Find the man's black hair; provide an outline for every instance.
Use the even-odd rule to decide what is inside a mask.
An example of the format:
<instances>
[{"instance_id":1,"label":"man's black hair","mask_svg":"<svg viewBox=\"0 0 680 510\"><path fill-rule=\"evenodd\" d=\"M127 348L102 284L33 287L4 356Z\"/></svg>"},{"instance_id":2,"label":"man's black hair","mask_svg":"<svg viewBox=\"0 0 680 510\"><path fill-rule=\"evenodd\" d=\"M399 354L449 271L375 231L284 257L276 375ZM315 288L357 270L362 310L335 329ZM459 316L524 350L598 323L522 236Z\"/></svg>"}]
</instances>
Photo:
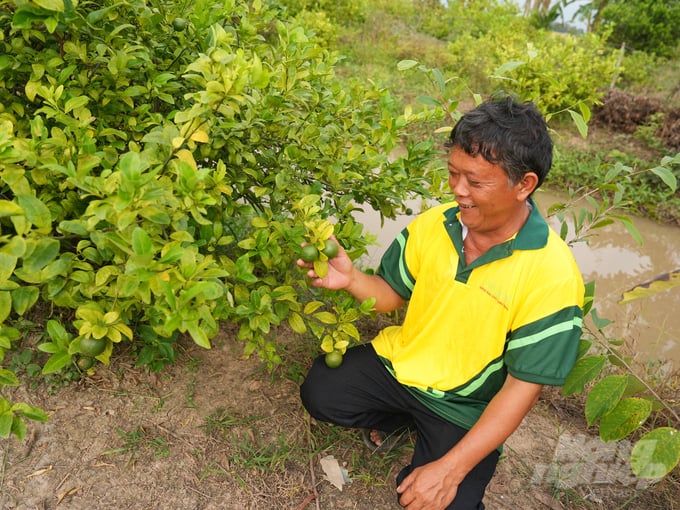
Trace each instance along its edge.
<instances>
[{"instance_id":1,"label":"man's black hair","mask_svg":"<svg viewBox=\"0 0 680 510\"><path fill-rule=\"evenodd\" d=\"M553 144L548 132L544 117L531 102L520 103L509 97L487 101L464 114L452 131L446 146L450 148L459 147L472 156L481 156L490 163L499 165L505 170L513 184L518 183L527 172L534 172L538 177L538 187L542 184L552 164Z\"/></svg>"}]
</instances>

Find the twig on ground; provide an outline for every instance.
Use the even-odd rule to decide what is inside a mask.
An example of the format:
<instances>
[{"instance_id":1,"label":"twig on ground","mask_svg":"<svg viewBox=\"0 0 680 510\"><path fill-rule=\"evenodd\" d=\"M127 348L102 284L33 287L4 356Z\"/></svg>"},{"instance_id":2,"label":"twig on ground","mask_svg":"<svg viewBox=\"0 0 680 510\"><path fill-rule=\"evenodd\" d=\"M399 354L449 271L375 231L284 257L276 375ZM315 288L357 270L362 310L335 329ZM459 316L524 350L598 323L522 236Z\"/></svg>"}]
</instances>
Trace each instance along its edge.
<instances>
[{"instance_id":1,"label":"twig on ground","mask_svg":"<svg viewBox=\"0 0 680 510\"><path fill-rule=\"evenodd\" d=\"M312 454L313 449L312 446L311 419L311 415L307 414L307 432L309 451L309 467L311 479L311 483L313 490L312 496L314 501L315 501L316 509L320 510L319 496L317 488L317 484L315 474L313 461L314 457ZM304 509L304 505L298 509L300 510Z\"/></svg>"}]
</instances>

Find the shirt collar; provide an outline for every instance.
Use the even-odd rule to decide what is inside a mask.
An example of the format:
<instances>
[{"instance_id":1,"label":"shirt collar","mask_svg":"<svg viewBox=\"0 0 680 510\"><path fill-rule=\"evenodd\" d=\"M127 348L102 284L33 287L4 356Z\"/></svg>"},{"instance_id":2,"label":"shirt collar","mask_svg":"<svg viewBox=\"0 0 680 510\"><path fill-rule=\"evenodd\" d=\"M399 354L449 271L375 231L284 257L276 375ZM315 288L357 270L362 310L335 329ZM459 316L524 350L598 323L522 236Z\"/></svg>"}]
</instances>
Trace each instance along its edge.
<instances>
[{"instance_id":1,"label":"shirt collar","mask_svg":"<svg viewBox=\"0 0 680 510\"><path fill-rule=\"evenodd\" d=\"M529 217L517 234L503 244L509 243L512 251L514 249L530 250L543 248L547 243L549 231L549 227L547 223L540 213L536 204L532 198L528 198L528 204L530 211ZM456 204L444 212L446 226L450 228L455 223L459 227L455 229L460 237L462 243L463 232L467 229L458 218L458 214L460 210L459 206ZM454 243L458 245L455 239L454 237Z\"/></svg>"}]
</instances>

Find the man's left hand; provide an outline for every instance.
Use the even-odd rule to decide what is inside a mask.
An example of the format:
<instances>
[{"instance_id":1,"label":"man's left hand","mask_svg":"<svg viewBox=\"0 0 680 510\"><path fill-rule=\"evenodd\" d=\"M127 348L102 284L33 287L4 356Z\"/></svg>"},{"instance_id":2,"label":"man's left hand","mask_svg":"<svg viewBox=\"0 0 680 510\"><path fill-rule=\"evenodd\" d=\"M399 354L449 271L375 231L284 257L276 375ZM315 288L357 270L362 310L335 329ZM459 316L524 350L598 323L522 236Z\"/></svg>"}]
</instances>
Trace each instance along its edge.
<instances>
[{"instance_id":1,"label":"man's left hand","mask_svg":"<svg viewBox=\"0 0 680 510\"><path fill-rule=\"evenodd\" d=\"M440 461L435 461L416 468L402 481L397 490L400 495L399 504L409 510L443 510L453 501L457 492L458 484L451 480L451 473L450 468Z\"/></svg>"}]
</instances>

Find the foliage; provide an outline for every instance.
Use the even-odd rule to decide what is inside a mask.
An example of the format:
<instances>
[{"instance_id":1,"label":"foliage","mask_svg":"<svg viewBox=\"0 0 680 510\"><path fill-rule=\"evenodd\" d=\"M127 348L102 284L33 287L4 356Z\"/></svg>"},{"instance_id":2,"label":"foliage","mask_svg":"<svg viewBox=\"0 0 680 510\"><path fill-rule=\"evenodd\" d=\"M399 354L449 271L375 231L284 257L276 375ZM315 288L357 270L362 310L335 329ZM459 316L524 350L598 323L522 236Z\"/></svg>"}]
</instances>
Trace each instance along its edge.
<instances>
[{"instance_id":1,"label":"foliage","mask_svg":"<svg viewBox=\"0 0 680 510\"><path fill-rule=\"evenodd\" d=\"M661 221L675 221L680 213L680 198L672 190L673 182L680 178L680 156L663 156L659 165L615 150L604 153L600 151L578 151L558 144L548 184L558 183L561 190L567 189L578 190L578 193L590 192L598 201L602 195L611 196L618 191L625 200L622 204L630 212ZM616 179L616 187L611 186Z\"/></svg>"},{"instance_id":2,"label":"foliage","mask_svg":"<svg viewBox=\"0 0 680 510\"><path fill-rule=\"evenodd\" d=\"M326 0L279 0L281 4L285 6L293 17L301 13L315 13L322 14L327 17L332 22L339 25L349 25L363 22L365 18L368 7L367 0L342 0L338 1Z\"/></svg>"},{"instance_id":3,"label":"foliage","mask_svg":"<svg viewBox=\"0 0 680 510\"><path fill-rule=\"evenodd\" d=\"M507 23L499 20L494 23L494 29L481 32L475 28L469 28L448 45L452 58L451 66L460 77L468 81L472 89L479 90L501 89L513 92L540 105L544 113L555 113L582 105L592 107L604 94L604 85L608 84L617 74L617 56L605 50L605 38L592 34L579 36L532 29L527 24L525 29L518 29L515 23Z\"/></svg>"},{"instance_id":4,"label":"foliage","mask_svg":"<svg viewBox=\"0 0 680 510\"><path fill-rule=\"evenodd\" d=\"M638 375L632 366L632 360L621 350L622 340L608 338L603 331L612 321L599 317L595 307L595 281L586 285L586 302L583 316L589 315L594 328L586 327L579 350L579 357L562 390L567 395L585 393L588 387L585 408L585 416L589 427L599 423L599 436L605 441L620 440L642 430L654 411L665 413L673 426L654 427L638 438L631 455L631 467L636 475L643 478L658 478L666 475L680 463L679 417L673 406L672 399L664 398L643 375ZM571 243L587 240L597 229L617 221L621 222L641 245L642 239L630 219L621 212L627 207L623 185L618 181L625 180L631 168L616 164L609 171L599 186L589 190L569 190L570 203L554 204L549 211L560 221L562 238ZM677 189L677 180L671 168L680 162L679 156L663 158L659 165L642 171L656 176L674 193ZM576 203L584 199L589 207L575 208ZM597 194L601 200L595 200L592 194Z\"/></svg>"},{"instance_id":5,"label":"foliage","mask_svg":"<svg viewBox=\"0 0 680 510\"><path fill-rule=\"evenodd\" d=\"M26 434L26 426L25 419L29 419L44 422L48 420L47 414L42 410L23 402L12 402L0 392L0 438L6 439L12 434L16 436L19 440L23 440ZM0 368L0 390L6 386L17 386L19 381L15 374L8 369Z\"/></svg>"},{"instance_id":6,"label":"foliage","mask_svg":"<svg viewBox=\"0 0 680 510\"><path fill-rule=\"evenodd\" d=\"M57 1L0 2L0 262L0 353L10 349L23 333L14 324L37 303L47 303L53 312L41 350L49 355L42 373L59 372L80 356L80 342L87 338L104 339L107 348L95 358L107 364L118 344L131 341L139 362L156 370L175 359L175 341L183 333L207 349L223 321L238 323L245 354L256 354L270 367L280 362L272 328L285 324L323 332L328 314L339 313L341 323L351 324L348 307L324 297L331 310L305 313L306 285L294 262L298 246L324 221L353 258L361 255L370 239L351 216L358 207L371 207L392 218L410 194L428 194L426 169L434 149L432 141L409 145L403 157L389 159L405 128L427 116L398 114L396 100L384 89L340 81L333 74L336 57L310 38L303 27L286 21L279 9L254 2L201 0L184 6L168 0L85 3ZM317 208L308 218L293 206L309 196ZM10 406L3 413L32 414ZM350 324L344 332L355 340ZM17 382L8 376L4 384Z\"/></svg>"},{"instance_id":7,"label":"foliage","mask_svg":"<svg viewBox=\"0 0 680 510\"><path fill-rule=\"evenodd\" d=\"M674 1L662 2L655 0L610 0L601 10L600 15L603 27L611 26L610 43L619 46L624 43L629 47L662 57L671 57L677 53L680 36L680 2Z\"/></svg>"}]
</instances>

